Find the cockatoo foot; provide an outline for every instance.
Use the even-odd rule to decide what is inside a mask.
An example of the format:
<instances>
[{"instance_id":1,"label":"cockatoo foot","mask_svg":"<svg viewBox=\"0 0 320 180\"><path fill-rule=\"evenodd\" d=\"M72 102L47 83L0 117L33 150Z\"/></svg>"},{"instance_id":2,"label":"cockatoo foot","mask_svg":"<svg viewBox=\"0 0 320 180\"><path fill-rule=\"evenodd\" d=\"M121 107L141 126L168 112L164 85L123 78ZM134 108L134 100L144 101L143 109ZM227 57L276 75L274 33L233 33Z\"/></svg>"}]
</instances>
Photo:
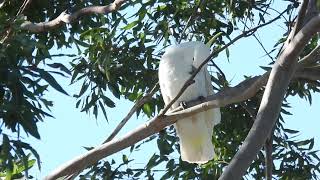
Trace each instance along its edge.
<instances>
[{"instance_id":1,"label":"cockatoo foot","mask_svg":"<svg viewBox=\"0 0 320 180\"><path fill-rule=\"evenodd\" d=\"M187 107L187 103L184 101L183 101L179 103L180 107L182 107L184 109L188 108Z\"/></svg>"},{"instance_id":2,"label":"cockatoo foot","mask_svg":"<svg viewBox=\"0 0 320 180\"><path fill-rule=\"evenodd\" d=\"M199 95L198 100L202 102L201 103L205 102L206 98L204 96L200 96Z\"/></svg>"}]
</instances>

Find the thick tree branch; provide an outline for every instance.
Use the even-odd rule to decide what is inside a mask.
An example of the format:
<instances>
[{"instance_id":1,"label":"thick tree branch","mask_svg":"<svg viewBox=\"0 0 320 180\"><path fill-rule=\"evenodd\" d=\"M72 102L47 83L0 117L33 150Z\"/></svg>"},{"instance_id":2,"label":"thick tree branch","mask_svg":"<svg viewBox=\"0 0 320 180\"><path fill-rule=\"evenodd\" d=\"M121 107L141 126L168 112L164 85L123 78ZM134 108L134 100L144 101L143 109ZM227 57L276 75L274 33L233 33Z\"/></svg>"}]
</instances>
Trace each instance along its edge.
<instances>
[{"instance_id":1,"label":"thick tree branch","mask_svg":"<svg viewBox=\"0 0 320 180\"><path fill-rule=\"evenodd\" d=\"M34 23L27 21L22 24L21 24L20 28L34 33L45 32L56 28L64 23L71 23L83 16L93 14L104 14L112 12L117 11L120 7L126 0L115 0L114 2L108 5L104 6L92 6L84 8L81 9L71 14L66 13L66 11L62 12L58 17L50 21L46 22Z\"/></svg>"},{"instance_id":2,"label":"thick tree branch","mask_svg":"<svg viewBox=\"0 0 320 180\"><path fill-rule=\"evenodd\" d=\"M240 149L234 157L223 173L220 178L222 180L231 180L240 179L244 174L251 163L254 159L266 140L270 133L278 117L283 99L286 92L286 90L291 78L296 70L297 60L300 53L312 37L314 35L320 30L320 16L318 15L313 18L296 34L292 40L280 55L273 67L264 93L256 119L249 133Z\"/></svg>"}]
</instances>

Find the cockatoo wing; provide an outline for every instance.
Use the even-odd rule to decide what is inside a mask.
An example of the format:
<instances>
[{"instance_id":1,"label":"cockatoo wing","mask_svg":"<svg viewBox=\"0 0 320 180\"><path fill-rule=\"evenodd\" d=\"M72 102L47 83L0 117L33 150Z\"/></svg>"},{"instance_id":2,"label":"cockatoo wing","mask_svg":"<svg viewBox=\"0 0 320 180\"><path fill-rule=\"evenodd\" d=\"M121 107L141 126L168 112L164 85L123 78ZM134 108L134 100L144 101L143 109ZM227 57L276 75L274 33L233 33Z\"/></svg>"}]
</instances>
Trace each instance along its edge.
<instances>
[{"instance_id":1,"label":"cockatoo wing","mask_svg":"<svg viewBox=\"0 0 320 180\"><path fill-rule=\"evenodd\" d=\"M166 104L177 95L183 85L191 75L194 69L198 67L210 54L210 49L201 42L189 42L167 48L160 62L159 69L159 80L161 92L164 100ZM204 163L212 159L214 155L214 151L212 142L213 126L218 122L220 122L220 113L219 109L213 109L199 113L187 118L180 120L175 123L175 127L180 140L180 148L182 160L194 163ZM194 79L195 83L188 87L184 93L180 97L177 102L173 104L172 108L177 107L181 101L189 101L200 97L201 96L205 97L209 95L213 94L213 88L211 84L210 76L205 65L200 71Z\"/></svg>"},{"instance_id":2,"label":"cockatoo wing","mask_svg":"<svg viewBox=\"0 0 320 180\"><path fill-rule=\"evenodd\" d=\"M206 82L205 80L206 88L208 95L213 95L214 93L213 88L211 82L211 77L207 69L205 70L205 74ZM220 123L221 119L221 115L220 108L213 108L215 109L211 109L211 110L213 114L213 119L214 125L216 125Z\"/></svg>"}]
</instances>

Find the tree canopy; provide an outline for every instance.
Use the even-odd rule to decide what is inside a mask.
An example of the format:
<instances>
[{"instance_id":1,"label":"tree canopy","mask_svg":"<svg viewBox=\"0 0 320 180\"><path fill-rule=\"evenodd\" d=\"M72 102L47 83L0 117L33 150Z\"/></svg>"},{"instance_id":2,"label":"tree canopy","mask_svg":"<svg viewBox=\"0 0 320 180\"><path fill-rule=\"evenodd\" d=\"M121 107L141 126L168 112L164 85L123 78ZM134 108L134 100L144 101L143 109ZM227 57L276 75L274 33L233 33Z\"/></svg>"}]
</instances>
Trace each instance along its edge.
<instances>
[{"instance_id":1,"label":"tree canopy","mask_svg":"<svg viewBox=\"0 0 320 180\"><path fill-rule=\"evenodd\" d=\"M320 163L319 153L314 148L314 139L296 140L297 130L287 128L283 115L290 115L288 97L297 96L312 104L312 98L320 91L319 46L319 1L308 0L301 2L294 0L287 0L285 8L276 7L273 0L250 1L238 0L223 1L219 0L170 1L156 0L117 0L113 1L99 0L50 1L42 0L1 0L0 5L0 117L1 124L0 165L0 177L11 179L26 177L33 178L27 171L34 166L40 167L41 154L21 137L21 133L40 139L38 124L53 116L50 111L55 101L47 98L49 87L66 95L77 99L75 107L85 114L92 113L96 118L100 113L109 121L108 116L117 105L112 99L113 97L136 103L133 108L127 110L128 115L120 123L120 130L135 112L138 117L145 115L152 120L119 141L112 141L117 132L109 131L111 135L100 148L105 150L101 155L87 156L89 163L71 167L67 164L53 173L49 178L77 176L81 179L110 179L121 178L139 179L143 178L154 179L216 179L220 178L230 179L229 170L238 167L237 163L241 162L241 155L252 149L250 143L256 140L257 153L251 153L254 159L247 158L250 167L243 166L245 172L238 171L246 177L257 179L271 179L271 177L285 179L319 179ZM210 69L212 84L217 94L202 102L197 101L187 102L188 109L178 109L174 112L167 111L170 106L165 107L157 83L157 73L159 61L166 47L185 41L201 41L210 45L212 50L211 57L206 59ZM213 107L221 107L222 122L214 128L213 142L216 155L214 159L204 165L190 164L169 156L174 152L179 152L178 140L172 124L181 117ZM255 38L265 50L265 55L270 57L262 68L266 73L253 77L248 73L239 85L231 88L230 81L213 60L223 53L228 57L232 52L227 49L239 40L250 36ZM108 161L103 158L126 147L132 151L151 140L157 140L158 149L142 169L121 168L134 161L123 155L123 162ZM275 42L273 49L266 49L255 34L261 28L267 28L276 21L284 24L283 37ZM69 93L55 77L62 76L79 90ZM75 54L51 54L53 49L76 48L79 52ZM269 124L271 133L267 130L258 136L254 131L263 125L266 117L270 118ZM57 61L55 57L68 57L68 65ZM165 164L165 170L157 174L157 167L161 164ZM95 149L88 148L88 155L96 153ZM260 147L258 137L264 143L264 148ZM276 83L282 84L275 88Z\"/></svg>"}]
</instances>

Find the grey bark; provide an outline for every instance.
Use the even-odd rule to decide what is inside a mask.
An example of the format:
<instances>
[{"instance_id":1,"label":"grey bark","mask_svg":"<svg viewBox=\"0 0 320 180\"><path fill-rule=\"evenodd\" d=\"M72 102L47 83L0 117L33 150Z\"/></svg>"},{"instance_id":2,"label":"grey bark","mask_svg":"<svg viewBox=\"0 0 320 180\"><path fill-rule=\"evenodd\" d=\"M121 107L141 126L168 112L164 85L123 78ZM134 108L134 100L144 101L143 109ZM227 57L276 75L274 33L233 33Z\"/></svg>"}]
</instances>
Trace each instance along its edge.
<instances>
[{"instance_id":1,"label":"grey bark","mask_svg":"<svg viewBox=\"0 0 320 180\"><path fill-rule=\"evenodd\" d=\"M255 121L249 133L241 147L223 173L220 178L222 180L233 180L240 179L245 173L247 169L263 145L271 131L278 117L283 99L290 81L296 69L299 54L312 37L314 35L320 30L320 16L318 15L310 20L294 37L287 47L283 51L274 65L270 74L258 113Z\"/></svg>"}]
</instances>

